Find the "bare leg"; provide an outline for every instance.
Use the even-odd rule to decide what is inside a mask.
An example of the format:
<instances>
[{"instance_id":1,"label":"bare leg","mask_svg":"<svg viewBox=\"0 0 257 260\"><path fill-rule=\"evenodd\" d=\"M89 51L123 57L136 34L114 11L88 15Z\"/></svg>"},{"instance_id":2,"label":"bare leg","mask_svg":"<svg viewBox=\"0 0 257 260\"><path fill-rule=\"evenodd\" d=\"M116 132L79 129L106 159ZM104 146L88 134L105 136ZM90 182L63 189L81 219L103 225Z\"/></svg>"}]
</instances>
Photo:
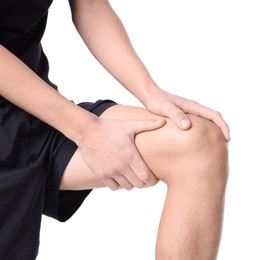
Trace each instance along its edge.
<instances>
[{"instance_id":1,"label":"bare leg","mask_svg":"<svg viewBox=\"0 0 257 260\"><path fill-rule=\"evenodd\" d=\"M162 128L151 132L146 132L139 134L136 138L136 144L142 156L156 177L167 184L167 195L160 223L156 247L156 259L159 260L212 260L216 259L221 234L224 200L227 178L227 150L226 143L221 133L217 127L209 121L194 116L190 116L193 123L192 129L185 131L180 130L169 120L167 124ZM66 189L78 189L100 187L104 185L90 171L82 160L78 152L77 152L66 169L62 183L61 188ZM158 117L143 109L124 106L114 106L103 113L102 118L136 119L145 118L153 118Z\"/></svg>"}]
</instances>

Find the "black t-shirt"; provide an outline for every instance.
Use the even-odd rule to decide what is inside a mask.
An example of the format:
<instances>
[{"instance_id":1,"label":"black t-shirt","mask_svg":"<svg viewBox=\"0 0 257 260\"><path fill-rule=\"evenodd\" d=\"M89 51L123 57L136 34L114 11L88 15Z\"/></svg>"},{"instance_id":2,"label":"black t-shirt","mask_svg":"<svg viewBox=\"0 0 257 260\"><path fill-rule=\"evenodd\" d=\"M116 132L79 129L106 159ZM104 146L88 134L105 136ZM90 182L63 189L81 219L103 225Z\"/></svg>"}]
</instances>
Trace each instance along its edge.
<instances>
[{"instance_id":1,"label":"black t-shirt","mask_svg":"<svg viewBox=\"0 0 257 260\"><path fill-rule=\"evenodd\" d=\"M48 80L48 75L49 68L47 59L44 53L40 42L45 30L47 19L48 10L53 0L0 0L0 44L4 46L32 69L37 74L44 80L55 88L56 86Z\"/></svg>"}]
</instances>

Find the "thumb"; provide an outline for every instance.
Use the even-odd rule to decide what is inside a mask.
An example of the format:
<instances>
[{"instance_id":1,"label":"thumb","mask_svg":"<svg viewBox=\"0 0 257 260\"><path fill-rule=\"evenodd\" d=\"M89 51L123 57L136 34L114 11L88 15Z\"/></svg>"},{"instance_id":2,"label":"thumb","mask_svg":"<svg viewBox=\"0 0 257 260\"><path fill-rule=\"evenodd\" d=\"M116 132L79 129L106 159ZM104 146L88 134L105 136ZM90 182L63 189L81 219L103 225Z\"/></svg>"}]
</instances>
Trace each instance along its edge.
<instances>
[{"instance_id":1,"label":"thumb","mask_svg":"<svg viewBox=\"0 0 257 260\"><path fill-rule=\"evenodd\" d=\"M134 129L134 134L137 134L141 132L149 131L157 129L165 125L166 124L166 120L164 119L144 119L140 120L135 120Z\"/></svg>"},{"instance_id":2,"label":"thumb","mask_svg":"<svg viewBox=\"0 0 257 260\"><path fill-rule=\"evenodd\" d=\"M191 126L191 122L190 120L183 111L178 108L176 108L174 107L170 113L170 117L173 122L180 128L184 130L186 130L190 128Z\"/></svg>"}]
</instances>

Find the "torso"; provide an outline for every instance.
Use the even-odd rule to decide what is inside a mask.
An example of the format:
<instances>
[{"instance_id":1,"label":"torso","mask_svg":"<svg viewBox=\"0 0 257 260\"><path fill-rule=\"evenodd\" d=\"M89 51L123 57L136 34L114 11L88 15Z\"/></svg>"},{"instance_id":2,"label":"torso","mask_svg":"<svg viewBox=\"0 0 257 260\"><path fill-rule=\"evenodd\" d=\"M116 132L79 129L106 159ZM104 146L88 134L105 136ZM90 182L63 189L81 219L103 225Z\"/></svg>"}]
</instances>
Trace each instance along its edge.
<instances>
[{"instance_id":1,"label":"torso","mask_svg":"<svg viewBox=\"0 0 257 260\"><path fill-rule=\"evenodd\" d=\"M48 10L53 0L0 0L0 44L4 46L26 64L44 80L51 84L48 79L48 63L41 46L41 40L45 30Z\"/></svg>"}]
</instances>

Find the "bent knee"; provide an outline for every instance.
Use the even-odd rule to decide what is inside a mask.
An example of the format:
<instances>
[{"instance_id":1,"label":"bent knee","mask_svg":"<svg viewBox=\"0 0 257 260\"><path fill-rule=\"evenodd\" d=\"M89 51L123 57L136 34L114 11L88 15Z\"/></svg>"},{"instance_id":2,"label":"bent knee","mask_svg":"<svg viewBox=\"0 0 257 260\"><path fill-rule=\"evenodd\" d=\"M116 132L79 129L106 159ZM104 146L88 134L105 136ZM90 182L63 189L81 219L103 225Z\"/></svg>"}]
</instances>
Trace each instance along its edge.
<instances>
[{"instance_id":1,"label":"bent knee","mask_svg":"<svg viewBox=\"0 0 257 260\"><path fill-rule=\"evenodd\" d=\"M183 180L192 178L196 180L202 179L222 184L226 182L227 176L226 172L227 164L227 144L221 131L215 124L208 120L195 116L189 115L192 122L192 126L190 129L185 131L180 129L170 120L168 120L166 125L160 129L150 132L146 132L138 135L136 139L136 143L143 157L158 179L162 180L167 183L173 182L176 180Z\"/></svg>"},{"instance_id":2,"label":"bent knee","mask_svg":"<svg viewBox=\"0 0 257 260\"><path fill-rule=\"evenodd\" d=\"M140 150L145 154L159 157L160 156L165 158L182 159L190 156L195 157L200 156L205 158L216 156L225 156L227 152L227 143L220 129L212 122L206 119L191 115L188 115L192 123L191 129L187 130L179 129L171 120L167 119L167 124L157 130L141 133L136 136L136 143Z\"/></svg>"},{"instance_id":3,"label":"bent knee","mask_svg":"<svg viewBox=\"0 0 257 260\"><path fill-rule=\"evenodd\" d=\"M167 119L166 125L156 130L139 133L135 138L136 145L140 153L148 166L158 179L167 182L175 179L184 178L205 178L219 182L213 179L224 181L226 179L225 168L227 164L227 144L221 130L215 124L208 120L192 115L188 115L192 122L192 127L188 130L181 130L171 120ZM104 112L102 116L105 118L128 119L160 118L159 116L151 113L145 109L125 106L114 106Z\"/></svg>"},{"instance_id":4,"label":"bent knee","mask_svg":"<svg viewBox=\"0 0 257 260\"><path fill-rule=\"evenodd\" d=\"M212 154L218 152L219 155L222 150L226 153L227 147L227 143L221 130L219 127L209 120L195 116L189 115L192 122L192 127L183 134L183 139L181 145L189 152L204 153L208 156L207 152L211 152Z\"/></svg>"}]
</instances>

